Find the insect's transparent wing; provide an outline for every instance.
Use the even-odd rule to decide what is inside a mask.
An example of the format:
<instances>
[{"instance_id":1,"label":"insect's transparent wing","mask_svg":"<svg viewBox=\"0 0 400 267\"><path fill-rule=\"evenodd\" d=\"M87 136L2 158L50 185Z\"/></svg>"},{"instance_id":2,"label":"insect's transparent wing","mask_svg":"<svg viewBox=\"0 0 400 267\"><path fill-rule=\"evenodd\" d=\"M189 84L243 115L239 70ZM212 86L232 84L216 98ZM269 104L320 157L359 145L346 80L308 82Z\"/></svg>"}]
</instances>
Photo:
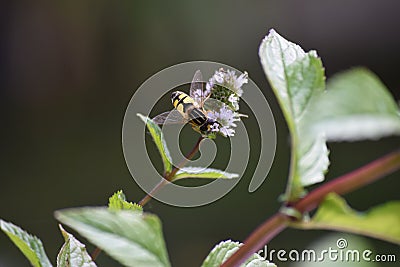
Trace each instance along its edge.
<instances>
[{"instance_id":1,"label":"insect's transparent wing","mask_svg":"<svg viewBox=\"0 0 400 267\"><path fill-rule=\"evenodd\" d=\"M187 120L181 115L179 111L175 110L173 110L171 111L165 112L158 115L152 119L154 123L161 125L162 124L183 124L187 123Z\"/></svg>"},{"instance_id":2,"label":"insect's transparent wing","mask_svg":"<svg viewBox=\"0 0 400 267\"><path fill-rule=\"evenodd\" d=\"M238 113L226 104L222 102L212 98L207 98L204 104L204 109L208 114L214 112L218 112L223 108L231 110L233 112L235 112L236 116L243 117L248 117L247 115Z\"/></svg>"},{"instance_id":3,"label":"insect's transparent wing","mask_svg":"<svg viewBox=\"0 0 400 267\"><path fill-rule=\"evenodd\" d=\"M206 98L203 106L204 110L209 111L217 111L221 109L223 107L229 107L224 103L222 102L212 98Z\"/></svg>"},{"instance_id":4,"label":"insect's transparent wing","mask_svg":"<svg viewBox=\"0 0 400 267\"><path fill-rule=\"evenodd\" d=\"M190 95L194 100L195 102L199 104L200 108L204 104L204 100L208 97L205 94L205 92L203 86L204 85L203 80L202 74L200 70L197 70L193 78L190 88Z\"/></svg>"}]
</instances>

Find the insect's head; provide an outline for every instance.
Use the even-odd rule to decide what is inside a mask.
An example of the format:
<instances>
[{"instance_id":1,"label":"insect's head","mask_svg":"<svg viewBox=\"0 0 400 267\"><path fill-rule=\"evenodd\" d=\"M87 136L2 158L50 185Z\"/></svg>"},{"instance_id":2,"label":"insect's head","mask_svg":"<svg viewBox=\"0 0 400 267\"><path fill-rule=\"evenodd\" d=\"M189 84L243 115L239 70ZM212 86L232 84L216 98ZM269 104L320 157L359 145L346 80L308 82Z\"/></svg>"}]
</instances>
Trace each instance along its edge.
<instances>
[{"instance_id":1,"label":"insect's head","mask_svg":"<svg viewBox=\"0 0 400 267\"><path fill-rule=\"evenodd\" d=\"M183 93L180 91L175 91L171 93L171 98L172 102L180 95Z\"/></svg>"},{"instance_id":2,"label":"insect's head","mask_svg":"<svg viewBox=\"0 0 400 267\"><path fill-rule=\"evenodd\" d=\"M171 99L173 99L179 94L177 93L179 92L175 91L171 93Z\"/></svg>"}]
</instances>

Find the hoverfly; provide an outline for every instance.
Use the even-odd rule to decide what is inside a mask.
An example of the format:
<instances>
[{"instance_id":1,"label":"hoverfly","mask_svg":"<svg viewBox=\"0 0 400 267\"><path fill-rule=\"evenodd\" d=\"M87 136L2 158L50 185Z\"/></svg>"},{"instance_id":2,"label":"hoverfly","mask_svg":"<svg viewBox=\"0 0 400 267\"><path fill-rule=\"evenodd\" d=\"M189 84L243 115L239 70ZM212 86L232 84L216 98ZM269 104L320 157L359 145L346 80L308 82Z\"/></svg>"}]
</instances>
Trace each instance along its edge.
<instances>
[{"instance_id":1,"label":"hoverfly","mask_svg":"<svg viewBox=\"0 0 400 267\"><path fill-rule=\"evenodd\" d=\"M170 124L184 124L189 123L194 130L207 137L212 133L212 128L219 123L210 118L204 108L204 104L211 94L211 90L206 94L203 89L203 82L201 71L197 70L193 78L190 88L190 95L180 91L176 91L171 94L171 100L174 107L174 110L162 113L153 118L153 121L157 124L163 125Z\"/></svg>"}]
</instances>

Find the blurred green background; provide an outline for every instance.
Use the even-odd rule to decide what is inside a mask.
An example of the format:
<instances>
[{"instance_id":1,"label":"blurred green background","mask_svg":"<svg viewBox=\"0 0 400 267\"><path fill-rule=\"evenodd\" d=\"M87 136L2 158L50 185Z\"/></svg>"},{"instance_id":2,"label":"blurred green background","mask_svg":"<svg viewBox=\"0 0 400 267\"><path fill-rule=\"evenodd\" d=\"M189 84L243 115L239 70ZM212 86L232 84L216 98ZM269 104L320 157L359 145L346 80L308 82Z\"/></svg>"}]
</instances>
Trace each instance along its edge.
<instances>
[{"instance_id":1,"label":"blurred green background","mask_svg":"<svg viewBox=\"0 0 400 267\"><path fill-rule=\"evenodd\" d=\"M400 1L335 1L323 2L313 1L148 1L3 1L0 5L0 102L1 113L0 180L0 217L16 224L41 238L52 261L63 242L52 212L62 208L89 205L106 205L109 195L122 188L130 200L137 201L144 195L130 176L124 161L121 145L121 126L126 106L138 86L153 74L171 65L192 60L207 60L221 62L246 71L264 92L273 110L277 125L278 145L275 160L268 178L260 189L250 195L247 190L250 177L244 177L236 188L221 200L203 207L187 209L168 206L156 201L150 202L146 209L161 216L168 250L173 266L199 266L211 248L222 239L242 240L257 226L279 208L277 198L284 189L289 166L289 151L288 132L280 110L263 73L258 57L258 46L270 28L274 28L285 37L299 44L306 50L315 49L322 58L328 78L334 73L359 65L366 66L379 75L396 99L400 98L400 79L398 74L400 38ZM377 141L331 144L331 165L328 179L342 174L398 147L399 138L393 137ZM390 199L399 199L400 173L398 172L383 180L346 196L353 207L362 210ZM269 248L303 248L329 232L287 230L272 241ZM28 262L4 234L0 234L0 266L28 266ZM366 239L374 252L400 254L398 246L372 239ZM98 260L99 266L119 266L104 254ZM288 266L287 262L278 266Z\"/></svg>"}]
</instances>

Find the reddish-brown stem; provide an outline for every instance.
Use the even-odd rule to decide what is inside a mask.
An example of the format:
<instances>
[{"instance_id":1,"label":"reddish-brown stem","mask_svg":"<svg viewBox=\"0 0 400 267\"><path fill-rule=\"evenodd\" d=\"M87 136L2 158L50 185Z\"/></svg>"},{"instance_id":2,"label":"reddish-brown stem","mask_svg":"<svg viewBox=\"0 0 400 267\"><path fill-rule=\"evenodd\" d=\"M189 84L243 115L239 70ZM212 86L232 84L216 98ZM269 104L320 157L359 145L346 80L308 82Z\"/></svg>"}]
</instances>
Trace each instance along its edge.
<instances>
[{"instance_id":1,"label":"reddish-brown stem","mask_svg":"<svg viewBox=\"0 0 400 267\"><path fill-rule=\"evenodd\" d=\"M155 187L137 203L143 207L146 203L150 201L153 195L165 185L169 182L165 179L162 179Z\"/></svg>"},{"instance_id":2,"label":"reddish-brown stem","mask_svg":"<svg viewBox=\"0 0 400 267\"><path fill-rule=\"evenodd\" d=\"M293 207L300 212L307 212L316 208L323 200L328 193L334 192L341 195L351 192L363 186L365 186L399 169L400 167L400 150L397 150L351 172L330 181L312 191L296 203Z\"/></svg>"},{"instance_id":3,"label":"reddish-brown stem","mask_svg":"<svg viewBox=\"0 0 400 267\"><path fill-rule=\"evenodd\" d=\"M399 169L400 169L400 150L397 150L366 165L349 173L332 180L324 184L312 191L305 197L297 202L291 203L292 207L302 213L310 211L316 208L323 200L328 193L334 192L338 194L344 194L355 190L361 187L371 183ZM288 223L293 219L287 215L281 213L277 213L266 221L260 226L245 240L243 245L225 262L220 267L237 267L241 264L254 253L260 249L268 242L287 227Z\"/></svg>"},{"instance_id":4,"label":"reddish-brown stem","mask_svg":"<svg viewBox=\"0 0 400 267\"><path fill-rule=\"evenodd\" d=\"M93 261L99 256L102 250L98 247L97 246L91 254L91 257Z\"/></svg>"},{"instance_id":5,"label":"reddish-brown stem","mask_svg":"<svg viewBox=\"0 0 400 267\"><path fill-rule=\"evenodd\" d=\"M139 205L144 206L147 202L151 200L152 196L159 190L164 186L170 182L180 168L182 168L189 160L193 158L194 155L198 152L200 144L203 139L202 135L196 143L192 149L186 156L184 160L181 161L179 165L174 168L171 172L164 175L162 180L138 203Z\"/></svg>"}]
</instances>

